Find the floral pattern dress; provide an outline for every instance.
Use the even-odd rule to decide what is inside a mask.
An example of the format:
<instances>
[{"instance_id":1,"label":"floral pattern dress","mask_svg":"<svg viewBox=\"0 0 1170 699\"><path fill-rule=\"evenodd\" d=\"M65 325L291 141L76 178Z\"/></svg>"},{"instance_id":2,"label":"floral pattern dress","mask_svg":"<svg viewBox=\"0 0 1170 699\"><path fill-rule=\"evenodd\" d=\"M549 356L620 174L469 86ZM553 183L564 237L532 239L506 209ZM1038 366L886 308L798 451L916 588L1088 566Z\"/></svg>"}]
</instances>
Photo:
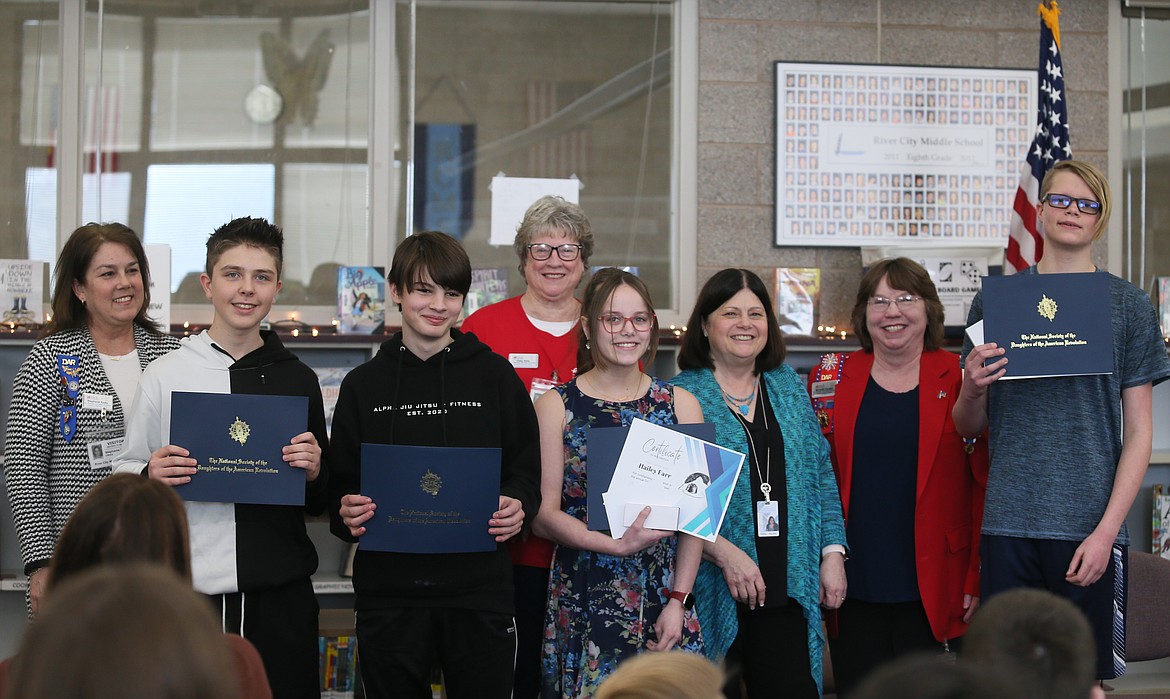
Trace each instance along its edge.
<instances>
[{"instance_id":1,"label":"floral pattern dress","mask_svg":"<svg viewBox=\"0 0 1170 699\"><path fill-rule=\"evenodd\" d=\"M636 554L622 557L558 546L553 558L545 623L543 658L542 699L574 699L593 696L598 685L625 659L644 651L646 640L653 640L653 626L665 604L672 584L677 538L672 536ZM648 392L634 401L616 403L595 399L581 393L575 380L556 388L566 405L564 444L565 463L562 507L566 513L586 523L587 470L586 465L588 435L591 427L628 426L634 417L658 424L676 424L672 386L653 377ZM693 611L686 612L679 648L697 653L702 651L698 622Z\"/></svg>"}]
</instances>

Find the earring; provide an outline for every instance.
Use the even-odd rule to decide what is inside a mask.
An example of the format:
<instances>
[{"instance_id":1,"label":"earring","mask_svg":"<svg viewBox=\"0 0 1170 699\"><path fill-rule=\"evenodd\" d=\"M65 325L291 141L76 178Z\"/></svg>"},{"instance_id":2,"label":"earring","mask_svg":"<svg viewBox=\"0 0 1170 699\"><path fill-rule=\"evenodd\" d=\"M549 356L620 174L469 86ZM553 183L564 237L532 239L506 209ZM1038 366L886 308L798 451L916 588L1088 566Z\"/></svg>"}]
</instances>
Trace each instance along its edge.
<instances>
[{"instance_id":1,"label":"earring","mask_svg":"<svg viewBox=\"0 0 1170 699\"><path fill-rule=\"evenodd\" d=\"M586 349L589 350L591 349L591 346L589 341L586 341L585 346Z\"/></svg>"}]
</instances>

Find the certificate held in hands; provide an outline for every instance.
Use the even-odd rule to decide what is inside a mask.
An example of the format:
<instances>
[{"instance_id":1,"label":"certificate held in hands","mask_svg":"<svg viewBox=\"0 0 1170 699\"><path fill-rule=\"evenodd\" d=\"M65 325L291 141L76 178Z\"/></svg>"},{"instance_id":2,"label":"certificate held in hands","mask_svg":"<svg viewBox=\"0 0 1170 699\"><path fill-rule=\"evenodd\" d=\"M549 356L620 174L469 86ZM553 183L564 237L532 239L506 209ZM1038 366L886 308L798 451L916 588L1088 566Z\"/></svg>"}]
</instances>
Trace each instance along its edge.
<instances>
[{"instance_id":1,"label":"certificate held in hands","mask_svg":"<svg viewBox=\"0 0 1170 699\"><path fill-rule=\"evenodd\" d=\"M304 396L285 396L176 392L171 395L171 443L189 450L191 458L196 459L198 471L187 484L176 486L176 491L184 500L250 504L304 506L306 479L305 471L284 463L282 450L294 436L303 432L307 423L308 398Z\"/></svg>"},{"instance_id":2,"label":"certificate held in hands","mask_svg":"<svg viewBox=\"0 0 1170 699\"><path fill-rule=\"evenodd\" d=\"M359 548L364 550L403 553L462 553L495 551L498 544L488 532L489 521L499 507L501 450L497 448L457 448L391 445L363 443L361 447L361 493L378 505L373 517L365 523L366 530L359 540Z\"/></svg>"},{"instance_id":3,"label":"certificate held in hands","mask_svg":"<svg viewBox=\"0 0 1170 699\"><path fill-rule=\"evenodd\" d=\"M984 339L1005 349L1008 361L1003 379L1017 379L1113 373L1113 349L1109 275L1102 273L1066 273L1062 274L1022 274L983 278Z\"/></svg>"}]
</instances>

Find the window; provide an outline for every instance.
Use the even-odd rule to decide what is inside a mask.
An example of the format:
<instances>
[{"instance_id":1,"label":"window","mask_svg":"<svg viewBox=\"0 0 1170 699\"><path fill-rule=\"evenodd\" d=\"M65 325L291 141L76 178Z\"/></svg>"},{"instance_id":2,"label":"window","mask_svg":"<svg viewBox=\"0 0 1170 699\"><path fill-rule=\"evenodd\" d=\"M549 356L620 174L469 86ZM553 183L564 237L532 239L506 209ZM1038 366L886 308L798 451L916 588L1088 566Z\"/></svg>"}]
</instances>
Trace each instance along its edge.
<instances>
[{"instance_id":1,"label":"window","mask_svg":"<svg viewBox=\"0 0 1170 699\"><path fill-rule=\"evenodd\" d=\"M697 0L608 1L311 0L307 2L228 5L196 0L101 3L96 0L0 1L0 23L20 45L18 65L0 68L0 93L11 98L21 122L13 144L0 134L0 148L16 156L0 176L0 194L10 215L0 218L0 256L53 261L65 236L79 223L92 220L123 220L150 242L172 245L173 320L205 318L204 298L192 281L202 269L203 242L214 227L236 216L267 216L284 227L286 238L284 286L272 316L326 324L333 315L335 286L326 273L338 264L388 264L395 243L412 231L437 226L463 240L476 268L508 268L512 295L523 290L511 246L490 246L490 179L495 175L581 179L580 201L593 223L597 243L592 265L634 266L647 281L660 309L684 307L686 279L693 279L693 231L685 238L678 231L693 224L693 195L680 215L680 191L694 187L694 110L680 109L683 93L693 95L698 75L680 92L680 36L696 47Z\"/></svg>"}]
</instances>

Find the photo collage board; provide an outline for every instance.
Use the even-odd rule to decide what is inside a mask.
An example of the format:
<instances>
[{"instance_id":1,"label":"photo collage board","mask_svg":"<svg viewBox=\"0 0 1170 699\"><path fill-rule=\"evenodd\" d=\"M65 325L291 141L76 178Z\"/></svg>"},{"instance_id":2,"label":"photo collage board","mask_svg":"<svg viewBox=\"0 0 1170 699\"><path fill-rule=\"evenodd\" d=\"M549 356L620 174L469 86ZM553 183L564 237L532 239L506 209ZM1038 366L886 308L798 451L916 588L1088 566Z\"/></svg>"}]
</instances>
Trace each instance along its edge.
<instances>
[{"instance_id":1,"label":"photo collage board","mask_svg":"<svg viewBox=\"0 0 1170 699\"><path fill-rule=\"evenodd\" d=\"M1003 246L1007 241L1012 205L1025 155L1036 129L1036 71L1018 70L779 62L776 66L776 245L867 246L925 240L934 245Z\"/></svg>"}]
</instances>

